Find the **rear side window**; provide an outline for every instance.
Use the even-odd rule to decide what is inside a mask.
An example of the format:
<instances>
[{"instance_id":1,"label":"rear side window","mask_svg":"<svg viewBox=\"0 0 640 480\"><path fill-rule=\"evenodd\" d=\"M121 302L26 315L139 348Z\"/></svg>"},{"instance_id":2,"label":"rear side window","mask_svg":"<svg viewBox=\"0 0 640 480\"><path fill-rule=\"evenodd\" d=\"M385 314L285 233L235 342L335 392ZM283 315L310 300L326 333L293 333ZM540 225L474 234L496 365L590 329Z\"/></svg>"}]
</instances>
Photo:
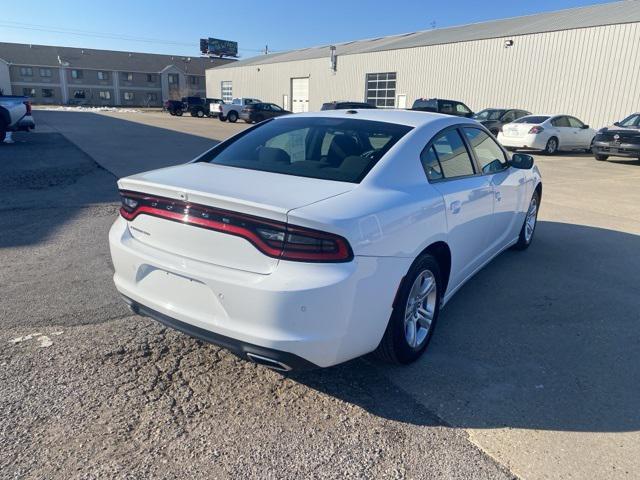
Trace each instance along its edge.
<instances>
[{"instance_id":1,"label":"rear side window","mask_svg":"<svg viewBox=\"0 0 640 480\"><path fill-rule=\"evenodd\" d=\"M415 100L412 108L416 109L419 108L427 108L435 110L437 109L437 100L431 99L430 100L426 99L419 99Z\"/></svg>"},{"instance_id":2,"label":"rear side window","mask_svg":"<svg viewBox=\"0 0 640 480\"><path fill-rule=\"evenodd\" d=\"M534 124L539 124L543 123L549 119L551 117L545 116L526 116L519 119L512 123Z\"/></svg>"},{"instance_id":3,"label":"rear side window","mask_svg":"<svg viewBox=\"0 0 640 480\"><path fill-rule=\"evenodd\" d=\"M413 128L407 126L366 120L335 118L290 117L286 116L274 121L266 122L213 151L201 159L210 163L234 167L313 178L359 183L388 150Z\"/></svg>"},{"instance_id":4,"label":"rear side window","mask_svg":"<svg viewBox=\"0 0 640 480\"><path fill-rule=\"evenodd\" d=\"M569 127L571 126L567 117L563 116L555 118L551 122L551 124L555 127Z\"/></svg>"},{"instance_id":5,"label":"rear side window","mask_svg":"<svg viewBox=\"0 0 640 480\"><path fill-rule=\"evenodd\" d=\"M439 180L444 178L438 159L433 146L431 146L424 150L421 155L421 161L427 177L430 181L435 180Z\"/></svg>"},{"instance_id":6,"label":"rear side window","mask_svg":"<svg viewBox=\"0 0 640 480\"><path fill-rule=\"evenodd\" d=\"M433 159L428 157L433 154L427 150L423 163L427 176L441 174L443 178L449 179L464 176L473 175L475 172L471 158L462 138L457 130L449 130L436 137L433 141L431 147L439 164L439 169L435 168L433 163ZM428 172L428 166L433 169L436 173ZM431 162L426 165L425 162Z\"/></svg>"},{"instance_id":7,"label":"rear side window","mask_svg":"<svg viewBox=\"0 0 640 480\"><path fill-rule=\"evenodd\" d=\"M508 164L503 151L493 139L486 133L482 130L475 128L463 128L465 135L474 152L482 173L485 174L495 173L504 170Z\"/></svg>"}]
</instances>

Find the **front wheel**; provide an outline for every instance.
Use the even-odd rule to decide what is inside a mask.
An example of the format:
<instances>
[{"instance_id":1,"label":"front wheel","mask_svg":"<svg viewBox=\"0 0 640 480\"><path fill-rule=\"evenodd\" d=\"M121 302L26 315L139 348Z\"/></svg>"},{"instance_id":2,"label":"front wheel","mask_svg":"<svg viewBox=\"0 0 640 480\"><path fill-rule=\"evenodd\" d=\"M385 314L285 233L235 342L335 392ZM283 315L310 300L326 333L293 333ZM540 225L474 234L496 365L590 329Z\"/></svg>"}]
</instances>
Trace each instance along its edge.
<instances>
[{"instance_id":1,"label":"front wheel","mask_svg":"<svg viewBox=\"0 0 640 480\"><path fill-rule=\"evenodd\" d=\"M196 116L199 118L203 118L205 115L203 110L199 110L196 112Z\"/></svg>"},{"instance_id":2,"label":"front wheel","mask_svg":"<svg viewBox=\"0 0 640 480\"><path fill-rule=\"evenodd\" d=\"M393 311L383 337L375 352L377 356L383 360L391 363L406 364L417 360L424 352L431 338L439 313L442 288L440 267L436 259L428 254L423 254L416 260L403 280L397 295Z\"/></svg>"},{"instance_id":3,"label":"front wheel","mask_svg":"<svg viewBox=\"0 0 640 480\"><path fill-rule=\"evenodd\" d=\"M540 199L539 193L536 189L531 199L529 207L527 211L523 225L521 229L517 243L512 247L517 250L524 250L529 247L533 239L537 222L537 217L539 209Z\"/></svg>"},{"instance_id":4,"label":"front wheel","mask_svg":"<svg viewBox=\"0 0 640 480\"><path fill-rule=\"evenodd\" d=\"M181 116L183 115L183 111L181 110L176 110L175 113L176 116Z\"/></svg>"},{"instance_id":5,"label":"front wheel","mask_svg":"<svg viewBox=\"0 0 640 480\"><path fill-rule=\"evenodd\" d=\"M607 155L595 154L594 156L597 161L606 161L609 157Z\"/></svg>"}]
</instances>

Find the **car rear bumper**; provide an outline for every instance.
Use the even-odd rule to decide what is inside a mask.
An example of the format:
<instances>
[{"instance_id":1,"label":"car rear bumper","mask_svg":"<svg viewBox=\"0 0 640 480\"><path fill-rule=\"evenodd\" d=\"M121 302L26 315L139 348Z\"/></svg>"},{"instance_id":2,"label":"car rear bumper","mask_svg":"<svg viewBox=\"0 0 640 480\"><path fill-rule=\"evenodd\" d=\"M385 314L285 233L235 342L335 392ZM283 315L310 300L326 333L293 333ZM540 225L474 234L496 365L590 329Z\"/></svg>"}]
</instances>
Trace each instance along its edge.
<instances>
[{"instance_id":1,"label":"car rear bumper","mask_svg":"<svg viewBox=\"0 0 640 480\"><path fill-rule=\"evenodd\" d=\"M521 137L517 137L505 136L503 133L499 133L498 137L498 141L505 147L522 149L543 150L546 148L546 139L542 138L538 135L528 134Z\"/></svg>"},{"instance_id":2,"label":"car rear bumper","mask_svg":"<svg viewBox=\"0 0 640 480\"><path fill-rule=\"evenodd\" d=\"M109 241L115 271L114 280L117 289L134 309L183 332L230 349L244 358L255 361L251 354L280 362L291 368L327 367L370 352L377 347L387 325L398 284L410 265L410 259L398 258L359 257L348 263L308 263L280 261L275 271L268 275L252 273L194 260L145 245L131 236L126 221L118 217L110 232Z\"/></svg>"},{"instance_id":3,"label":"car rear bumper","mask_svg":"<svg viewBox=\"0 0 640 480\"><path fill-rule=\"evenodd\" d=\"M609 142L594 141L592 148L593 153L598 155L617 156L640 158L640 144L622 143L617 145L613 145Z\"/></svg>"}]
</instances>

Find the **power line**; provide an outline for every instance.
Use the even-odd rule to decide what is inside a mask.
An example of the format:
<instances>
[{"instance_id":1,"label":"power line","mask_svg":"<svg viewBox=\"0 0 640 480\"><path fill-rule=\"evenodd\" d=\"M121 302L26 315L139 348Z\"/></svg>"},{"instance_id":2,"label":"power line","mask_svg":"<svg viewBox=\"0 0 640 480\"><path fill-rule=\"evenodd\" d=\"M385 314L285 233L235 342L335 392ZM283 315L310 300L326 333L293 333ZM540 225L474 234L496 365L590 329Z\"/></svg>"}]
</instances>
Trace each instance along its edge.
<instances>
[{"instance_id":1,"label":"power line","mask_svg":"<svg viewBox=\"0 0 640 480\"><path fill-rule=\"evenodd\" d=\"M123 40L137 42L193 47L195 44L189 43L149 38L92 31L64 28L53 27L49 26L2 20L0 25L7 28L36 31L40 31L50 33L54 33L67 34L79 36L109 39ZM264 49L239 48L240 51L263 53Z\"/></svg>"}]
</instances>

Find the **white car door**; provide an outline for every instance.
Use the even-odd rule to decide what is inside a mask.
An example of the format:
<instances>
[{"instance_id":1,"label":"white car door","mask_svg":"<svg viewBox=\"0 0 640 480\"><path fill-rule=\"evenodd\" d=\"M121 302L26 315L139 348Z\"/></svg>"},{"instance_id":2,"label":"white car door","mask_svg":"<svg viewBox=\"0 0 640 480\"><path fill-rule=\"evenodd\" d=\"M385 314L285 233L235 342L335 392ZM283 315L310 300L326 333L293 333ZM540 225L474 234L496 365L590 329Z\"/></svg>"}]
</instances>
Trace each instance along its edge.
<instances>
[{"instance_id":1,"label":"white car door","mask_svg":"<svg viewBox=\"0 0 640 480\"><path fill-rule=\"evenodd\" d=\"M465 127L463 131L473 153L478 167L482 174L490 178L493 189L494 204L492 226L488 240L489 254L494 255L501 251L504 247L518 235L524 218L523 209L528 204L525 199L526 191L526 174L524 170L510 168L505 153L493 138L480 128L474 127Z\"/></svg>"},{"instance_id":2,"label":"white car door","mask_svg":"<svg viewBox=\"0 0 640 480\"><path fill-rule=\"evenodd\" d=\"M575 145L576 148L582 148L586 149L590 148L593 138L595 134L591 128L590 128L577 118L573 117L567 117L570 124L575 133L576 142Z\"/></svg>"},{"instance_id":3,"label":"white car door","mask_svg":"<svg viewBox=\"0 0 640 480\"><path fill-rule=\"evenodd\" d=\"M550 122L553 126L559 141L559 149L565 150L566 149L573 149L578 141L575 134L575 129L571 127L567 116L559 116L552 118Z\"/></svg>"},{"instance_id":4,"label":"white car door","mask_svg":"<svg viewBox=\"0 0 640 480\"><path fill-rule=\"evenodd\" d=\"M489 258L488 240L492 226L493 204L493 189L490 176L479 174L476 170L470 153L458 129L454 127L439 133L427 146L422 154L421 159L429 180L444 199L448 229L448 240L452 255L450 285L453 290L459 285Z\"/></svg>"}]
</instances>

